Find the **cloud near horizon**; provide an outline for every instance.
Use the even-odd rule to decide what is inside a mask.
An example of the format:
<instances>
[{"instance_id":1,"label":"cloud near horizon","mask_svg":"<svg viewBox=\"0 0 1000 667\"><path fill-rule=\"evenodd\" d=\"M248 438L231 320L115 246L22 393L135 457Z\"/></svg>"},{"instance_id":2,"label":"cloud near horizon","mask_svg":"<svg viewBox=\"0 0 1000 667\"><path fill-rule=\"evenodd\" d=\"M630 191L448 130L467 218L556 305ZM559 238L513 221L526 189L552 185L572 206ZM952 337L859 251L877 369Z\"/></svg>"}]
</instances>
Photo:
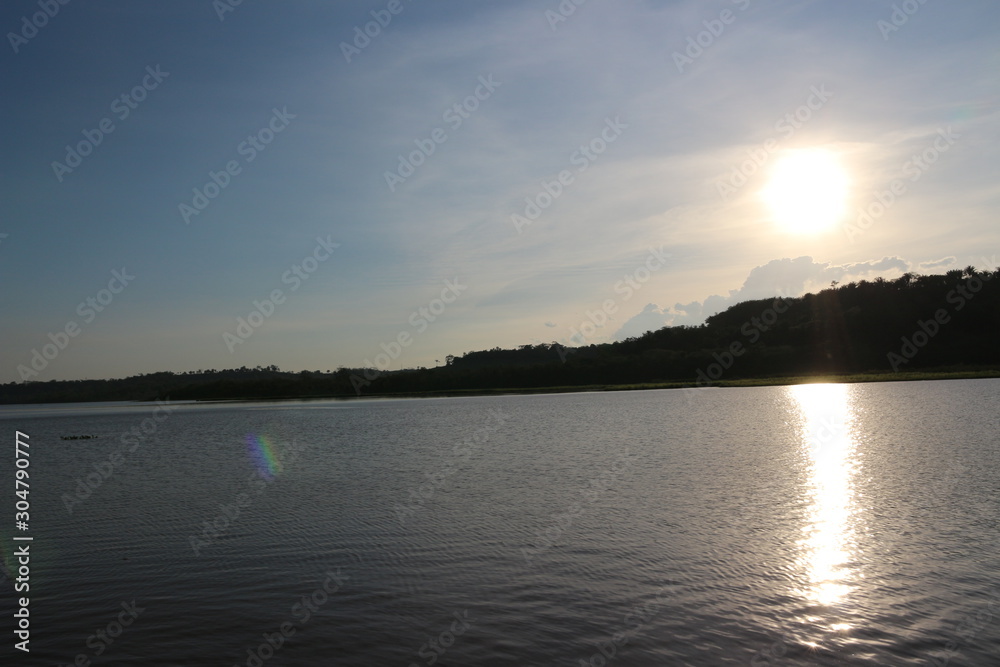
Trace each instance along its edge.
<instances>
[{"instance_id":1,"label":"cloud near horizon","mask_svg":"<svg viewBox=\"0 0 1000 667\"><path fill-rule=\"evenodd\" d=\"M918 265L919 269L924 270L940 269L953 266L957 263L957 258L953 256L948 256L941 259L932 261L923 262Z\"/></svg>"},{"instance_id":2,"label":"cloud near horizon","mask_svg":"<svg viewBox=\"0 0 1000 667\"><path fill-rule=\"evenodd\" d=\"M741 287L730 291L728 295L711 295L704 300L687 303L677 303L672 307L661 307L654 303L648 303L642 311L625 322L614 335L614 340L622 340L667 326L700 325L706 318L741 302L775 296L797 297L811 291L827 287L832 281L847 282L875 276L894 277L912 269L909 262L898 257L884 257L878 260L837 265L827 262L817 262L809 255L796 258L776 259L752 269Z\"/></svg>"}]
</instances>

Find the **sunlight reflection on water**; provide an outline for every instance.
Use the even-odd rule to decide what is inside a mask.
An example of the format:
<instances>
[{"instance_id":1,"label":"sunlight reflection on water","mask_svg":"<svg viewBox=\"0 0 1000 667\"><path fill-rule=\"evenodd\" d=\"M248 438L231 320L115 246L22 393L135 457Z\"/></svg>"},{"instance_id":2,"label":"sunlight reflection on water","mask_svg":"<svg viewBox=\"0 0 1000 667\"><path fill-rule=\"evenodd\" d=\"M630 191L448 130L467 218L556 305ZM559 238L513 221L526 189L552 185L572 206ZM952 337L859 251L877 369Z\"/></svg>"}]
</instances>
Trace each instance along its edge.
<instances>
[{"instance_id":1,"label":"sunlight reflection on water","mask_svg":"<svg viewBox=\"0 0 1000 667\"><path fill-rule=\"evenodd\" d=\"M844 601L852 590L854 576L849 565L854 556L857 515L853 481L858 468L854 427L855 417L851 402L850 386L842 384L808 384L789 387L789 392L802 416L802 445L809 460L810 474L808 493L811 500L808 523L803 527L804 535L800 543L803 552L802 563L809 582L809 588L797 592L808 600L823 605L833 605Z\"/></svg>"}]
</instances>

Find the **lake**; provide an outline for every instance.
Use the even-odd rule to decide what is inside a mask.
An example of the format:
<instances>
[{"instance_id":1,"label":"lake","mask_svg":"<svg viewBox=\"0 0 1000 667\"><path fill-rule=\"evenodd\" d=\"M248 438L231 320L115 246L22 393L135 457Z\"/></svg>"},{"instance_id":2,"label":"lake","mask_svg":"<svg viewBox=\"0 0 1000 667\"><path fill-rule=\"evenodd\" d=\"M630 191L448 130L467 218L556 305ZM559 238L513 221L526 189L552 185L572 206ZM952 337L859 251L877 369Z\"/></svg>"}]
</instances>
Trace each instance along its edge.
<instances>
[{"instance_id":1,"label":"lake","mask_svg":"<svg viewBox=\"0 0 1000 667\"><path fill-rule=\"evenodd\" d=\"M30 595L30 655L14 650L9 629L3 650L21 664L286 666L325 665L997 665L1000 657L1000 380L953 381L388 400L190 404L91 404L2 407L0 415L9 442L18 430L30 436L30 593L13 594L14 581L3 581L2 615L11 620L15 596ZM12 497L0 530L5 569L16 572L13 512ZM4 483L13 486L13 451L3 457Z\"/></svg>"}]
</instances>

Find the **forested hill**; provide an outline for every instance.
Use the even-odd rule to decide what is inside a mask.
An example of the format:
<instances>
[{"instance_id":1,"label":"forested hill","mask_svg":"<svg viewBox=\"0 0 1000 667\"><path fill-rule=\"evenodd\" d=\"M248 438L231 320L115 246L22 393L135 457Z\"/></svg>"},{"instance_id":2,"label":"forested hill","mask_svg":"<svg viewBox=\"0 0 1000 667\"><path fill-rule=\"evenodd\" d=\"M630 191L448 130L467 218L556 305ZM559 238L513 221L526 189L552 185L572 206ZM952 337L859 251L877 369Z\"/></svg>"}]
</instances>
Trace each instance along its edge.
<instances>
[{"instance_id":1,"label":"forested hill","mask_svg":"<svg viewBox=\"0 0 1000 667\"><path fill-rule=\"evenodd\" d=\"M534 388L678 381L703 384L717 380L925 369L1000 368L1000 270L977 271L971 267L941 275L919 276L910 273L891 281L881 279L845 284L797 298L746 301L708 318L704 325L668 327L620 342L569 348L555 343L478 351L448 358L447 366L390 372L341 368L332 372L281 372L276 366L181 373L162 372L121 379L11 383L0 386L0 403L21 403L118 400L256 398L308 396L349 396L409 392Z\"/></svg>"}]
</instances>

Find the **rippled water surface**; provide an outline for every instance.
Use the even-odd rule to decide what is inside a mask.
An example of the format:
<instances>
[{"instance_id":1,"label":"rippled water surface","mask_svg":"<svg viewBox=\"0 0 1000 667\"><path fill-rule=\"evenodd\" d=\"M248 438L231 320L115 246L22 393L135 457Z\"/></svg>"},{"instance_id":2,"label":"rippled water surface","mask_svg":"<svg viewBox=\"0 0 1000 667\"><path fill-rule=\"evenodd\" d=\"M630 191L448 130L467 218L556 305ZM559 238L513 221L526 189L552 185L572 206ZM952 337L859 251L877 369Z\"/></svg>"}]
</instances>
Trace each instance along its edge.
<instances>
[{"instance_id":1,"label":"rippled water surface","mask_svg":"<svg viewBox=\"0 0 1000 667\"><path fill-rule=\"evenodd\" d=\"M175 405L169 415L151 405L13 406L0 411L9 442L20 429L31 442L31 654L17 664L71 664L81 653L95 665L758 665L998 665L1000 657L1000 380L983 380L375 401ZM0 527L5 567L12 572L11 520ZM6 580L1 612L11 619L13 582ZM12 487L12 455L1 464Z\"/></svg>"}]
</instances>

